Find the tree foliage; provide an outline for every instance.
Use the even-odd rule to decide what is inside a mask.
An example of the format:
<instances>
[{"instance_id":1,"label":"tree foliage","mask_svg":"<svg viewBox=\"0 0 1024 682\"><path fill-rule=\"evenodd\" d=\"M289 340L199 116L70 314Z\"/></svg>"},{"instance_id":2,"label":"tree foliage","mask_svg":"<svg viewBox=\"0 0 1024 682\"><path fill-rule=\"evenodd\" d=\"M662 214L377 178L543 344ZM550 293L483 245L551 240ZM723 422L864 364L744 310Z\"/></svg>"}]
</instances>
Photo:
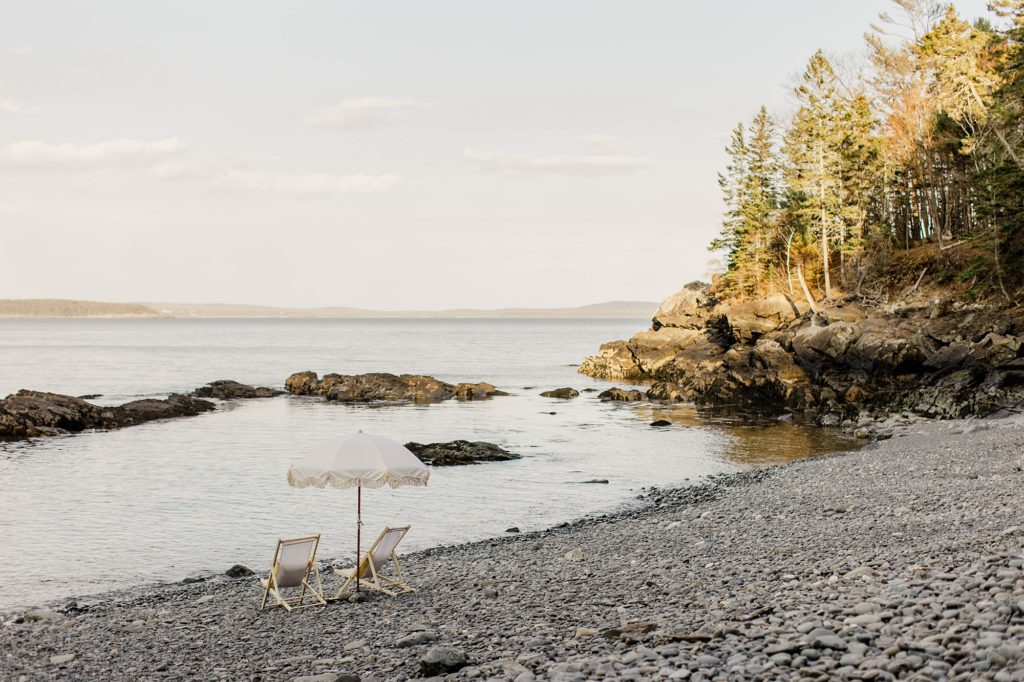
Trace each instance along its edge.
<instances>
[{"instance_id":1,"label":"tree foliage","mask_svg":"<svg viewBox=\"0 0 1024 682\"><path fill-rule=\"evenodd\" d=\"M992 0L992 18L967 23L953 7L930 0L894 0L898 17L883 13L867 34L867 66L854 78L840 78L824 51L813 54L794 89L796 108L780 126L763 106L750 122L736 126L726 150L730 161L719 179L725 204L722 232L710 249L726 251L728 268L721 282L724 292L740 295L781 290L792 294L799 277L827 299L844 291L859 293L866 274L896 250L930 245L941 255L954 248L971 255L969 262L949 260L955 273L976 295L996 294L1015 302L1024 276L1024 0Z\"/></svg>"}]
</instances>

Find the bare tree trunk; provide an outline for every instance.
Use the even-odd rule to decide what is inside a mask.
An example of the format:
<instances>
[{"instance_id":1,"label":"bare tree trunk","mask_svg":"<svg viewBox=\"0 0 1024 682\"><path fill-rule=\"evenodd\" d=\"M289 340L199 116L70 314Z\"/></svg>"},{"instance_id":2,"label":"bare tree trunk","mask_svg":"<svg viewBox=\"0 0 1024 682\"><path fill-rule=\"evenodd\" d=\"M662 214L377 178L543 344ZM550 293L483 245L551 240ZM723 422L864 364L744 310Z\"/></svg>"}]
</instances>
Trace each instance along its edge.
<instances>
[{"instance_id":1,"label":"bare tree trunk","mask_svg":"<svg viewBox=\"0 0 1024 682\"><path fill-rule=\"evenodd\" d=\"M794 294L790 264L791 262L791 243L796 231L792 229L786 241L787 248L786 249L786 261L787 283L790 297L792 297Z\"/></svg>"},{"instance_id":2,"label":"bare tree trunk","mask_svg":"<svg viewBox=\"0 0 1024 682\"><path fill-rule=\"evenodd\" d=\"M824 172L823 151L819 145L818 151L819 193L820 209L821 231L821 248L825 299L832 299L832 294L830 282L828 246L828 228L825 207L824 182Z\"/></svg>"},{"instance_id":3,"label":"bare tree trunk","mask_svg":"<svg viewBox=\"0 0 1024 682\"><path fill-rule=\"evenodd\" d=\"M797 263L797 275L802 291L811 311L817 314L818 309L814 300L808 288L805 280L803 276L801 267L799 263Z\"/></svg>"},{"instance_id":4,"label":"bare tree trunk","mask_svg":"<svg viewBox=\"0 0 1024 682\"><path fill-rule=\"evenodd\" d=\"M999 229L995 227L996 233L995 237L994 256L997 279L1000 289L1007 302L1011 304L1016 304L1016 300L1007 292L1003 280L999 255L999 244L1000 238Z\"/></svg>"},{"instance_id":5,"label":"bare tree trunk","mask_svg":"<svg viewBox=\"0 0 1024 682\"><path fill-rule=\"evenodd\" d=\"M1012 148L1000 127L994 123L990 126L1005 150L1017 166L1021 166L1021 161L1013 148ZM970 83L970 90L973 97L977 104L984 110L988 109L979 95L973 83Z\"/></svg>"}]
</instances>

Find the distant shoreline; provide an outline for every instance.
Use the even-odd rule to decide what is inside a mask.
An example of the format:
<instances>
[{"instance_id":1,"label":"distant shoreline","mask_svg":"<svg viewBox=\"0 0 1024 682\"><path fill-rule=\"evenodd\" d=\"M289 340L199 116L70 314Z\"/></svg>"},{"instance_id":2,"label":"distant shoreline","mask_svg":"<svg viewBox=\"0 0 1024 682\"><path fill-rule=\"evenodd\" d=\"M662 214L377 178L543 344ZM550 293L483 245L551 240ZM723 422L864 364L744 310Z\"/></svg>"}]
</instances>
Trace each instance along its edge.
<instances>
[{"instance_id":1,"label":"distant shoreline","mask_svg":"<svg viewBox=\"0 0 1024 682\"><path fill-rule=\"evenodd\" d=\"M0 319L631 319L651 317L658 307L656 302L628 301L607 302L571 308L547 308L456 309L429 311L386 311L336 307L303 309L248 305L218 304L134 303L112 303L55 299L0 299Z\"/></svg>"}]
</instances>

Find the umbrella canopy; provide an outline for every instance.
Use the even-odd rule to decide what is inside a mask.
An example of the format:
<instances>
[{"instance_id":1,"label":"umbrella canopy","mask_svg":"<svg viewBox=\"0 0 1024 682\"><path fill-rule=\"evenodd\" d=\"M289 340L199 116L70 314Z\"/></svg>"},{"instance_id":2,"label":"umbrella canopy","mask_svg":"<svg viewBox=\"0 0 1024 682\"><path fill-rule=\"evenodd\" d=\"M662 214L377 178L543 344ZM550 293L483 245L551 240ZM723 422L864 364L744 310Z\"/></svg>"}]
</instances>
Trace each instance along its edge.
<instances>
[{"instance_id":1,"label":"umbrella canopy","mask_svg":"<svg viewBox=\"0 0 1024 682\"><path fill-rule=\"evenodd\" d=\"M288 485L299 488L312 487L357 488L357 532L356 555L356 591L360 588L361 530L361 492L363 487L376 488L387 486L394 488L408 485L426 486L431 472L412 452L399 443L381 437L360 433L333 438L315 447L311 453L288 468Z\"/></svg>"},{"instance_id":2,"label":"umbrella canopy","mask_svg":"<svg viewBox=\"0 0 1024 682\"><path fill-rule=\"evenodd\" d=\"M431 472L414 454L402 445L388 439L360 432L354 434L333 438L315 447L311 453L288 468L288 484L297 488L313 487L324 488L328 486L341 489L356 487L379 488L386 486L396 488L407 485L426 486Z\"/></svg>"}]
</instances>

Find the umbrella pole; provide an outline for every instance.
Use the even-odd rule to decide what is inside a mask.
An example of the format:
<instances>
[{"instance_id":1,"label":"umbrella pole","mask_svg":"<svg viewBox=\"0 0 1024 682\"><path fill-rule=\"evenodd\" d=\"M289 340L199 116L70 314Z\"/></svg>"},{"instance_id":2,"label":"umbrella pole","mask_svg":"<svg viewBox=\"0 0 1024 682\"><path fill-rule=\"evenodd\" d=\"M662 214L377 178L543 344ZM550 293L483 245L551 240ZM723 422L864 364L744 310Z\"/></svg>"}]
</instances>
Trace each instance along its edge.
<instances>
[{"instance_id":1,"label":"umbrella pole","mask_svg":"<svg viewBox=\"0 0 1024 682\"><path fill-rule=\"evenodd\" d=\"M355 572L356 572L356 592L360 592L360 579L361 541L361 483L357 488L357 556Z\"/></svg>"}]
</instances>

